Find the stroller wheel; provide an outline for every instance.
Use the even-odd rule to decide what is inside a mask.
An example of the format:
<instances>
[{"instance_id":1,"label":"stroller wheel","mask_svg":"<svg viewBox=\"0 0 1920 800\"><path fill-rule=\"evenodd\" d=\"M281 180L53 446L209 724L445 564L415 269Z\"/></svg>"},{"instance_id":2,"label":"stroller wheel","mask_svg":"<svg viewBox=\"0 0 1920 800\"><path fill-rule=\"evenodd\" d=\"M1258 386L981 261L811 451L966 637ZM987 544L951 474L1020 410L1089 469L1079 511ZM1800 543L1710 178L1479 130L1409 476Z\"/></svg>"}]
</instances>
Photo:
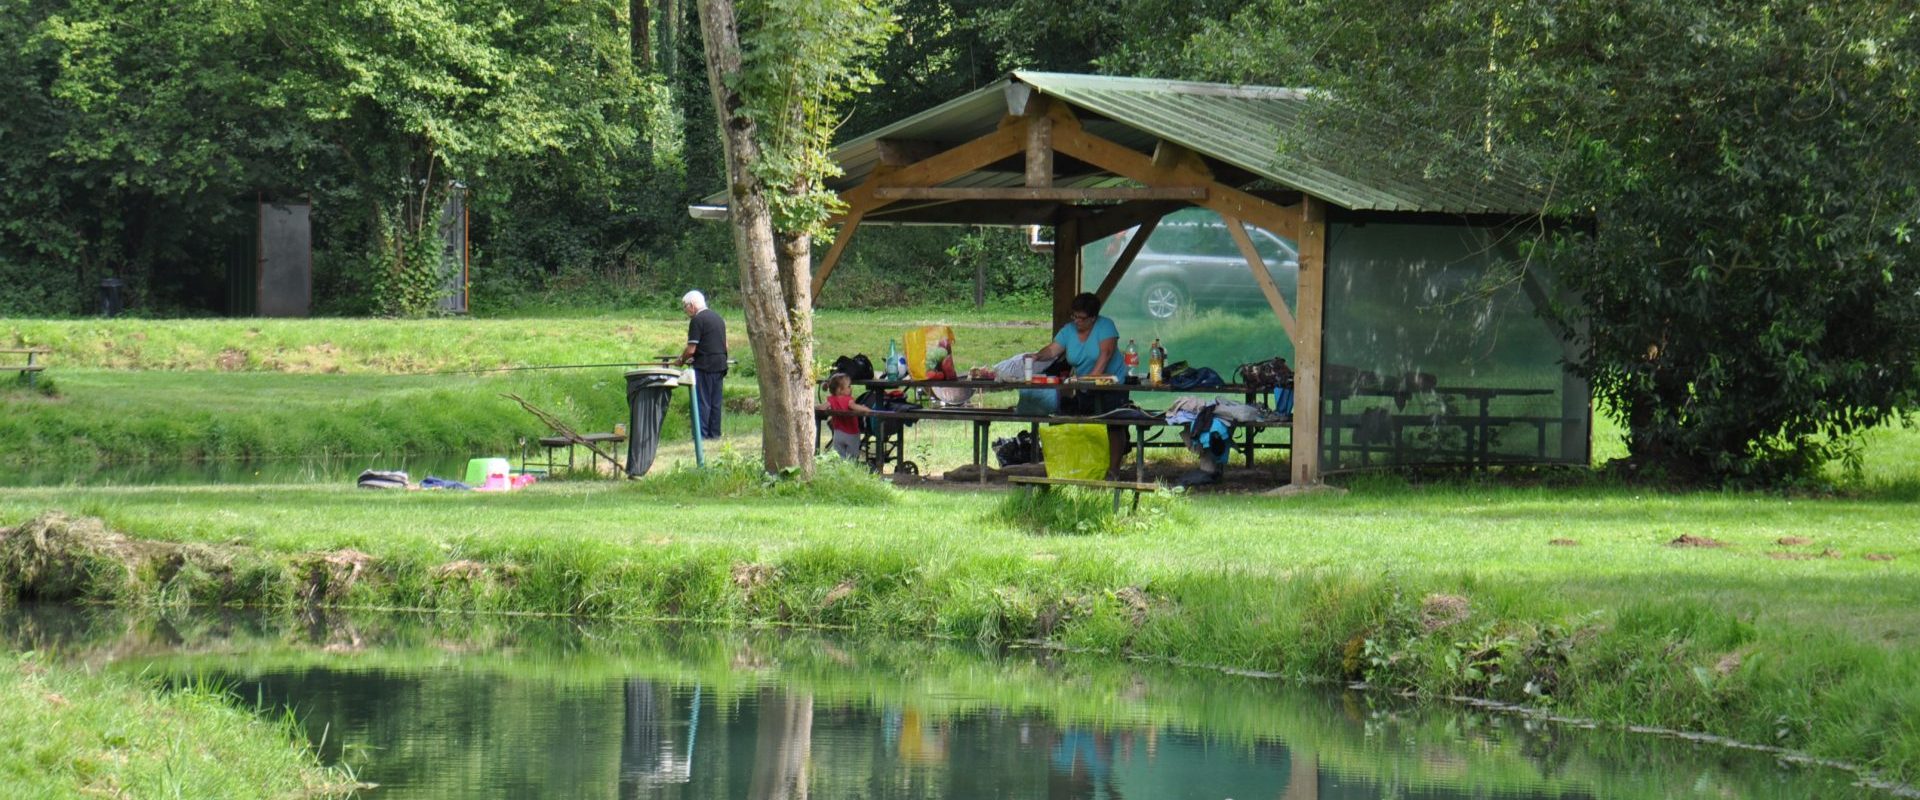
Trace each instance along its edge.
<instances>
[{"instance_id":1,"label":"stroller wheel","mask_svg":"<svg viewBox=\"0 0 1920 800\"><path fill-rule=\"evenodd\" d=\"M920 471L917 463L910 461L903 461L895 471L899 473L911 475L918 475Z\"/></svg>"}]
</instances>

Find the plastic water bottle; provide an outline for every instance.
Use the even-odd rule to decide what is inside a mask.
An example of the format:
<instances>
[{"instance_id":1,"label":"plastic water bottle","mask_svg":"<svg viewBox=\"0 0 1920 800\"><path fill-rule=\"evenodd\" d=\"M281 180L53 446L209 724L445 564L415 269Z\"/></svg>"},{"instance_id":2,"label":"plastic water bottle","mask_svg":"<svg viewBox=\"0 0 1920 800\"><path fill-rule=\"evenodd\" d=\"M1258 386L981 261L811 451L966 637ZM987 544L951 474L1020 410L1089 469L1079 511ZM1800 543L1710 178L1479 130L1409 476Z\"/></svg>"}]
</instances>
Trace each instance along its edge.
<instances>
[{"instance_id":1,"label":"plastic water bottle","mask_svg":"<svg viewBox=\"0 0 1920 800\"><path fill-rule=\"evenodd\" d=\"M885 371L888 380L901 380L908 372L904 353L900 350L896 341L890 339Z\"/></svg>"},{"instance_id":2,"label":"plastic water bottle","mask_svg":"<svg viewBox=\"0 0 1920 800\"><path fill-rule=\"evenodd\" d=\"M1166 353L1157 337L1151 345L1149 353L1149 382L1154 385L1161 385L1164 380L1164 369L1166 361Z\"/></svg>"}]
</instances>

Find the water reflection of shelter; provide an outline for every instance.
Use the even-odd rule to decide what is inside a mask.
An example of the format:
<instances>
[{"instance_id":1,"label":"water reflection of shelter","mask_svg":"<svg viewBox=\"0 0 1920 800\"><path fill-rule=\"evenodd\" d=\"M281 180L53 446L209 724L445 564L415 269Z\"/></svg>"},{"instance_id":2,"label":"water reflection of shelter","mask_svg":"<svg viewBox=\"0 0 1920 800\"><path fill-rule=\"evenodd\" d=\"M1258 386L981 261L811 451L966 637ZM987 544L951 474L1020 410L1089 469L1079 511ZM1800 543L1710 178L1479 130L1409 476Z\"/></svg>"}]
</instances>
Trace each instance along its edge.
<instances>
[{"instance_id":1,"label":"water reflection of shelter","mask_svg":"<svg viewBox=\"0 0 1920 800\"><path fill-rule=\"evenodd\" d=\"M848 210L831 220L839 230L814 272L813 296L818 299L861 225L880 224L1048 226L1053 230L1053 329L1066 324L1071 299L1085 290L1110 300L1127 279L1162 267L1168 274L1146 287L1142 320L1120 323L1143 343L1159 323L1183 326L1189 341L1163 336L1179 357L1227 374L1236 364L1284 355L1296 369L1289 476L1293 483L1317 483L1323 471L1400 464L1589 463L1590 387L1563 366L1578 359L1582 323L1562 292L1521 257L1520 241L1557 222L1540 218L1548 193L1541 179L1491 154L1458 156L1472 168L1449 171L1393 161L1382 156L1435 136L1327 103L1327 94L1310 90L1018 71L1007 78L838 145L831 155L842 174L825 182ZM1410 412L1381 400L1334 409L1326 403L1340 388L1325 380L1336 364L1384 376L1435 375L1439 386L1504 390L1485 415L1451 414L1437 397ZM1195 285L1169 281L1223 276L1234 271L1227 296L1250 301L1258 318L1184 312ZM691 209L698 218L724 219L726 191ZM1342 431L1370 424L1365 442L1342 441ZM1372 438L1382 430L1394 446L1382 449ZM1101 241L1131 230L1124 243Z\"/></svg>"},{"instance_id":2,"label":"water reflection of shelter","mask_svg":"<svg viewBox=\"0 0 1920 800\"><path fill-rule=\"evenodd\" d=\"M1273 798L1284 800L1317 800L1313 761L1308 760L1303 774L1296 775L1297 765L1290 749L1276 742L1257 742L1250 745L1230 745L1187 732L1124 729L1116 731L1071 726L1060 732L1050 753L1049 798L1060 800L1121 800L1125 798L1188 797Z\"/></svg>"},{"instance_id":3,"label":"water reflection of shelter","mask_svg":"<svg viewBox=\"0 0 1920 800\"><path fill-rule=\"evenodd\" d=\"M674 690L643 679L629 679L623 685L624 714L620 756L621 797L636 797L640 790L672 784L683 784L691 781L694 750L697 739L701 694L700 685L693 686L683 716L675 701Z\"/></svg>"}]
</instances>

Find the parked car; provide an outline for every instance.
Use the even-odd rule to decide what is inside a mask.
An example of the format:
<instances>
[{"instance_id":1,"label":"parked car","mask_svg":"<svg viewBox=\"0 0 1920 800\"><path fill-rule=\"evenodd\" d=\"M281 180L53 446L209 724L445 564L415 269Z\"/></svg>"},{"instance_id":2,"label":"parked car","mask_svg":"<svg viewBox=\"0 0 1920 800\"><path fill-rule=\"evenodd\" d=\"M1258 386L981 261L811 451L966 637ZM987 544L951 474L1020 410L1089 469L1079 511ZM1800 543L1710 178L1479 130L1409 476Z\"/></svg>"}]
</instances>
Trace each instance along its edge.
<instances>
[{"instance_id":1,"label":"parked car","mask_svg":"<svg viewBox=\"0 0 1920 800\"><path fill-rule=\"evenodd\" d=\"M1191 209L1170 214L1155 228L1107 305L1117 311L1136 311L1154 319L1169 319L1196 309L1268 307L1266 297L1222 219L1210 211ZM1298 278L1298 251L1294 243L1257 227L1247 226L1247 232L1282 295L1292 301ZM1133 230L1112 237L1107 246L1107 259L1117 258Z\"/></svg>"}]
</instances>

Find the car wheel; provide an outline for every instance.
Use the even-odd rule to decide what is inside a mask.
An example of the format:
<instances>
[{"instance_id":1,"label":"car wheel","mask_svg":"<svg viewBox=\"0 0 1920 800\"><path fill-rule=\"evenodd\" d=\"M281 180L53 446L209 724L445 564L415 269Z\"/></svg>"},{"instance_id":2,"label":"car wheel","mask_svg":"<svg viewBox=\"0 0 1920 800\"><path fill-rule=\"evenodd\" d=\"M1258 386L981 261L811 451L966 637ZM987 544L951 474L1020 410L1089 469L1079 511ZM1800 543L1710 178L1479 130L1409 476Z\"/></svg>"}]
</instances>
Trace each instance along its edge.
<instances>
[{"instance_id":1,"label":"car wheel","mask_svg":"<svg viewBox=\"0 0 1920 800\"><path fill-rule=\"evenodd\" d=\"M1163 280L1151 283L1142 290L1143 309L1148 316L1155 319L1170 319L1182 312L1186 308L1187 300L1185 291L1178 285L1172 282Z\"/></svg>"}]
</instances>

